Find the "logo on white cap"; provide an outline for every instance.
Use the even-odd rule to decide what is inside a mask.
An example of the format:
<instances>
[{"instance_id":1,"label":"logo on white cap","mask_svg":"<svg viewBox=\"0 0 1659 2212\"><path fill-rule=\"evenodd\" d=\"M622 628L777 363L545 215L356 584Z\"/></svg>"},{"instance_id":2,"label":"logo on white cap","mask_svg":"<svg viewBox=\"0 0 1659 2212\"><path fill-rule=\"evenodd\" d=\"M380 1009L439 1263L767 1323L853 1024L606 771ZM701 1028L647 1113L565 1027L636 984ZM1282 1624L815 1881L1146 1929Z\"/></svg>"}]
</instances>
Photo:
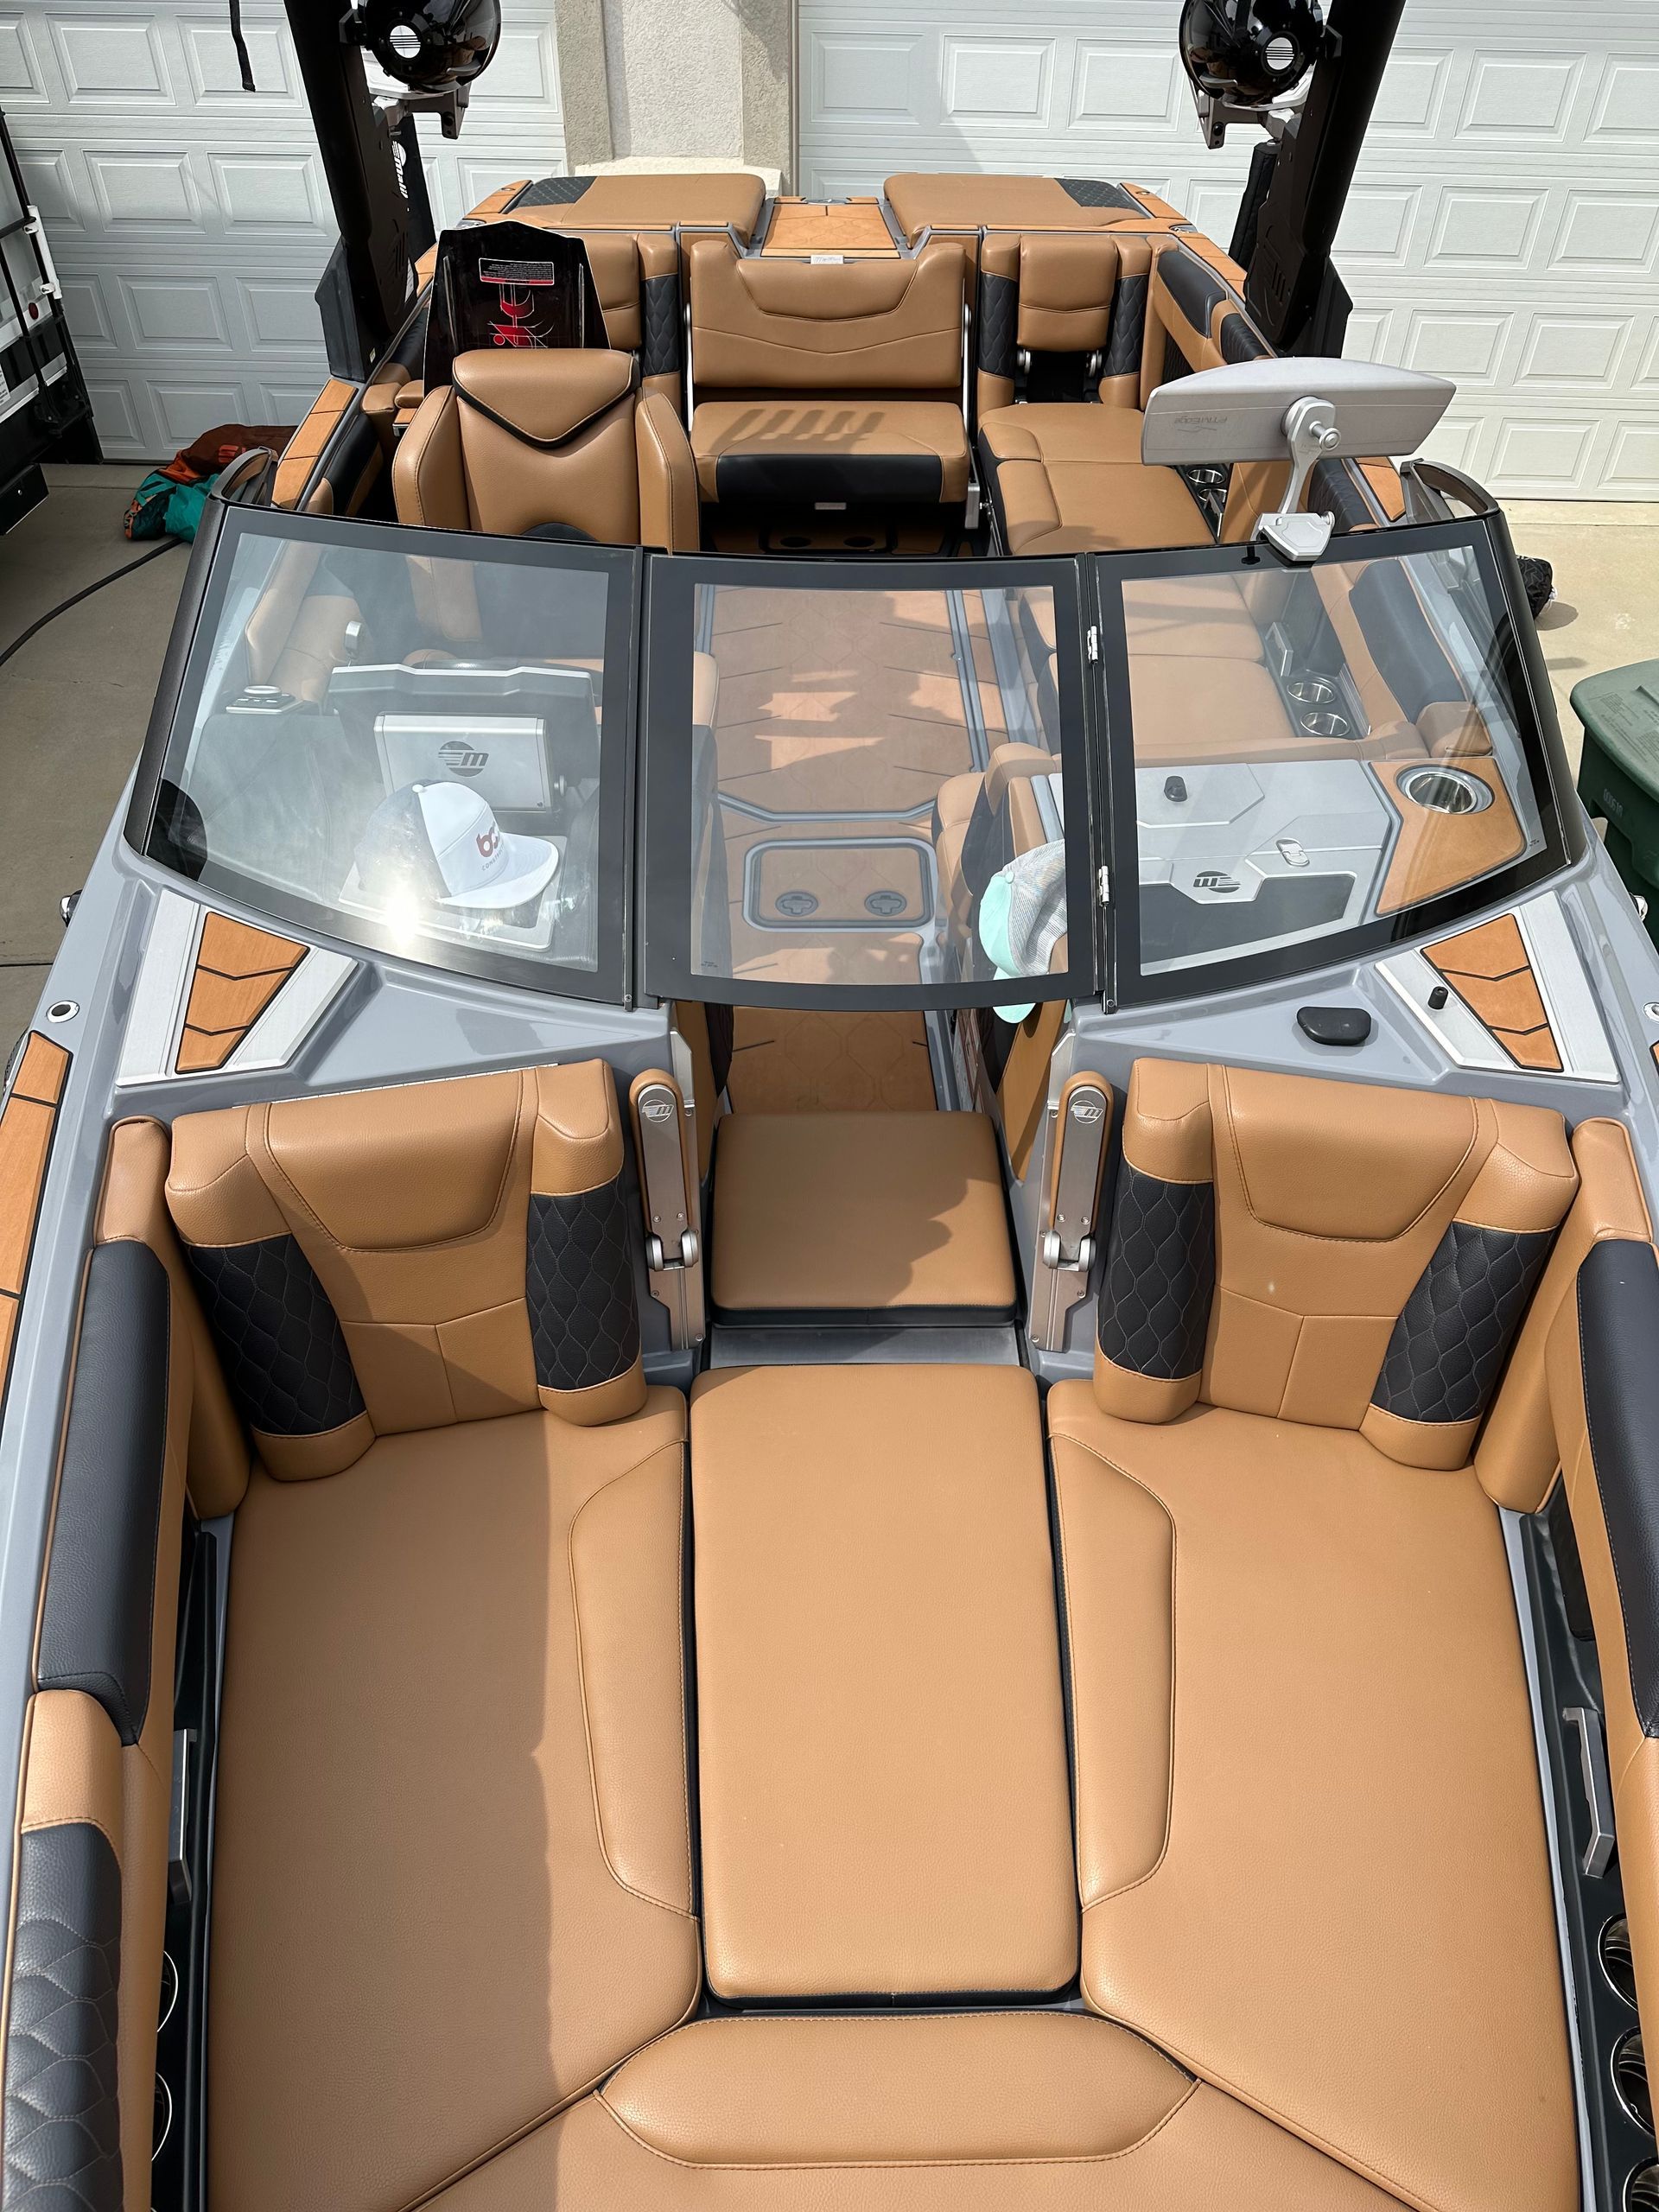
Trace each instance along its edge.
<instances>
[{"instance_id":1,"label":"logo on white cap","mask_svg":"<svg viewBox=\"0 0 1659 2212\"><path fill-rule=\"evenodd\" d=\"M482 794L451 781L405 785L390 795L372 815L358 850L359 877L370 894L382 899L411 888L447 906L499 909L519 906L540 896L556 872L559 855L549 840L504 832Z\"/></svg>"}]
</instances>

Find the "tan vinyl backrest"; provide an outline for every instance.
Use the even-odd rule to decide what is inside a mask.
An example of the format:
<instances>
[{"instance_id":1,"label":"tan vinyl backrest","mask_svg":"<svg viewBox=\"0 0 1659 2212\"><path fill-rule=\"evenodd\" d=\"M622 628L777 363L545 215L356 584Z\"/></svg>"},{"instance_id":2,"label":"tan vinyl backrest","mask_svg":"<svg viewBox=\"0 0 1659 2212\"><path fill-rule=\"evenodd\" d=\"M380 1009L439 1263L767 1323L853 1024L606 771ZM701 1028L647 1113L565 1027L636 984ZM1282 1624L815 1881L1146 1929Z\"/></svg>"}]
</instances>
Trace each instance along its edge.
<instances>
[{"instance_id":1,"label":"tan vinyl backrest","mask_svg":"<svg viewBox=\"0 0 1659 2212\"><path fill-rule=\"evenodd\" d=\"M1109 232L1076 234L1029 234L1021 238L1019 257L1018 346L1034 353L1103 353L1107 344L1119 264L1118 245Z\"/></svg>"},{"instance_id":2,"label":"tan vinyl backrest","mask_svg":"<svg viewBox=\"0 0 1659 2212\"><path fill-rule=\"evenodd\" d=\"M393 467L394 496L399 521L417 525L519 535L550 523L568 525L603 543L638 543L639 523L639 471L634 421L636 368L630 354L599 349L468 352L455 359L452 384L428 393L399 443Z\"/></svg>"},{"instance_id":3,"label":"tan vinyl backrest","mask_svg":"<svg viewBox=\"0 0 1659 2212\"><path fill-rule=\"evenodd\" d=\"M235 1394L270 1472L292 1479L334 1473L358 1459L377 1435L445 1426L542 1408L587 1427L636 1411L644 1393L620 1114L608 1064L594 1059L442 1082L233 1108L179 1118L166 1194Z\"/></svg>"},{"instance_id":4,"label":"tan vinyl backrest","mask_svg":"<svg viewBox=\"0 0 1659 2212\"><path fill-rule=\"evenodd\" d=\"M1192 1063L1141 1059L1131 1073L1099 1313L1095 1392L1105 1409L1130 1419L1167 1421L1198 1401L1274 1418L1358 1430L1390 1457L1421 1467L1463 1465L1578 1179L1560 1115L1542 1108Z\"/></svg>"},{"instance_id":5,"label":"tan vinyl backrest","mask_svg":"<svg viewBox=\"0 0 1659 2212\"><path fill-rule=\"evenodd\" d=\"M693 372L697 391L932 393L955 398L960 389L966 263L961 247L953 242L931 243L912 259L877 258L836 263L741 257L728 238L695 237L684 246L691 317Z\"/></svg>"}]
</instances>

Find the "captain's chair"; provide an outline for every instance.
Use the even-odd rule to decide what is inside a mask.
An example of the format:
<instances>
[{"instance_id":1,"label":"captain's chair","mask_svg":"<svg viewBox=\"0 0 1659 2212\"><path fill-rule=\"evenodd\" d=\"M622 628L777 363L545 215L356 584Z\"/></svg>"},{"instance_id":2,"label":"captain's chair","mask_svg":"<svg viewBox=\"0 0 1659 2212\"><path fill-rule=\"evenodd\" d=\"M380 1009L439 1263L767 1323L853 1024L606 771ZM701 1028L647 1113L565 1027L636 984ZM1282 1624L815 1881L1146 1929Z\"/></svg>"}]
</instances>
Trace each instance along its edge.
<instances>
[{"instance_id":1,"label":"captain's chair","mask_svg":"<svg viewBox=\"0 0 1659 2212\"><path fill-rule=\"evenodd\" d=\"M538 534L688 550L699 544L696 471L685 432L671 404L658 392L638 396L636 363L628 353L599 349L470 351L454 359L451 383L429 391L397 445L391 474L397 516L405 524L516 536Z\"/></svg>"}]
</instances>

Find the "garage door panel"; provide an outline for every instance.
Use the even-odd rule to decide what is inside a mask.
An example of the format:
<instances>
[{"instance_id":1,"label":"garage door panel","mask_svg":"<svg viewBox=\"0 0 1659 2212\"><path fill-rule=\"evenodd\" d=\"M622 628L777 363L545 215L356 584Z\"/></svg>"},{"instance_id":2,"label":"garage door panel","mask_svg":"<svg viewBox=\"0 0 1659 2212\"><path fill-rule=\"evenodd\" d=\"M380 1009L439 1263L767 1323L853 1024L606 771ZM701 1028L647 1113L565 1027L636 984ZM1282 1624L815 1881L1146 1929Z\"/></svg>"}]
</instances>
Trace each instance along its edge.
<instances>
[{"instance_id":1,"label":"garage door panel","mask_svg":"<svg viewBox=\"0 0 1659 2212\"><path fill-rule=\"evenodd\" d=\"M1460 395L1431 450L1511 495L1651 498L1659 438L1659 377L1653 325L1659 308L1659 67L1653 0L1587 0L1567 15L1533 0L1502 10L1477 0L1410 0L1336 242L1338 264L1355 298L1348 353L1454 375ZM990 0L916 0L902 14L859 0L801 0L804 188L832 197L871 190L897 168L982 168L1118 178L1149 186L1224 244L1230 238L1255 133L1243 132L1217 155L1204 149L1176 53L1179 0L1039 0L1020 13Z\"/></svg>"},{"instance_id":2,"label":"garage door panel","mask_svg":"<svg viewBox=\"0 0 1659 2212\"><path fill-rule=\"evenodd\" d=\"M245 93L221 0L32 0L22 11L0 12L0 88L30 197L41 211L63 283L71 328L84 355L100 436L110 457L162 458L218 421L299 422L327 373L314 292L336 235L327 186L281 0L244 0L243 22L257 91ZM438 219L452 224L500 183L563 168L552 0L509 0L509 22L495 66L479 87L461 142L442 142L435 118L419 124Z\"/></svg>"}]
</instances>

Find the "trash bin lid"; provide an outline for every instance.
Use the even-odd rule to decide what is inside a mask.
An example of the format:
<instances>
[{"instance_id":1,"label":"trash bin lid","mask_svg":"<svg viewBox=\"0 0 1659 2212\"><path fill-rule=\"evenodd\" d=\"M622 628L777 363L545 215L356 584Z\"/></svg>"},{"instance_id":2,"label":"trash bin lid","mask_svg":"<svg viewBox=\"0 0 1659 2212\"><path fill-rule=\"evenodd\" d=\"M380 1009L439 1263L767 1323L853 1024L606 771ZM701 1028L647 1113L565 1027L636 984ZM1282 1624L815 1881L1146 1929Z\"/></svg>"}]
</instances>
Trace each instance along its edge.
<instances>
[{"instance_id":1,"label":"trash bin lid","mask_svg":"<svg viewBox=\"0 0 1659 2212\"><path fill-rule=\"evenodd\" d=\"M1656 797L1659 798L1659 659L1641 662L1582 678L1571 690L1571 703L1589 735L1622 767Z\"/></svg>"}]
</instances>

